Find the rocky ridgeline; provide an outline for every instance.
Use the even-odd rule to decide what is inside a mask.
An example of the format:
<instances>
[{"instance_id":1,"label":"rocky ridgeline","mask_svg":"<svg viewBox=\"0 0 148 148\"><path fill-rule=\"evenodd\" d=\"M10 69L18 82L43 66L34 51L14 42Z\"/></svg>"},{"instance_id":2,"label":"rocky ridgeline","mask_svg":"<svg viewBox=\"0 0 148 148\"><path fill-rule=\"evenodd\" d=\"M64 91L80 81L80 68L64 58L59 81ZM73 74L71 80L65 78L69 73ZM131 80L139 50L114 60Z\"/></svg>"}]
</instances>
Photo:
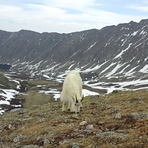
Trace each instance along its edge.
<instances>
[{"instance_id":1,"label":"rocky ridgeline","mask_svg":"<svg viewBox=\"0 0 148 148\"><path fill-rule=\"evenodd\" d=\"M148 39L148 18L137 23L132 21L128 23L119 24L117 25L107 26L99 30L95 29L87 30L79 32L75 32L66 34L52 33L39 33L27 30L21 30L17 32L9 32L0 30L0 52L1 54L0 59L0 63L8 63L12 65L11 70L18 72L21 72L39 75L46 74L50 76L56 75L56 76L63 72L77 68L78 68L82 71L92 71L96 73L99 77L99 79L107 80L111 78L122 77L137 79L142 78L147 75L148 71L147 65L148 63L148 52L147 47Z\"/></svg>"}]
</instances>

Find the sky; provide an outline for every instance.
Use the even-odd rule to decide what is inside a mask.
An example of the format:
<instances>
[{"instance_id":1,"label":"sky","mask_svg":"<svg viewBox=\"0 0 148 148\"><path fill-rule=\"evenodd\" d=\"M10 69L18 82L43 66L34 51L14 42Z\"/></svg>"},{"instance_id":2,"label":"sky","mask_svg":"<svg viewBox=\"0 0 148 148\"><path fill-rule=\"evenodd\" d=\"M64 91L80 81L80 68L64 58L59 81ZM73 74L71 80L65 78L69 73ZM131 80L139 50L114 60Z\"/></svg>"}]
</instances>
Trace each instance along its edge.
<instances>
[{"instance_id":1,"label":"sky","mask_svg":"<svg viewBox=\"0 0 148 148\"><path fill-rule=\"evenodd\" d=\"M138 22L143 19L148 19L148 0L0 0L0 30L15 32L23 29L30 30L42 33L43 32L47 32L68 33L86 30L93 29L100 29L106 26L115 25L122 23L128 23L131 21Z\"/></svg>"}]
</instances>

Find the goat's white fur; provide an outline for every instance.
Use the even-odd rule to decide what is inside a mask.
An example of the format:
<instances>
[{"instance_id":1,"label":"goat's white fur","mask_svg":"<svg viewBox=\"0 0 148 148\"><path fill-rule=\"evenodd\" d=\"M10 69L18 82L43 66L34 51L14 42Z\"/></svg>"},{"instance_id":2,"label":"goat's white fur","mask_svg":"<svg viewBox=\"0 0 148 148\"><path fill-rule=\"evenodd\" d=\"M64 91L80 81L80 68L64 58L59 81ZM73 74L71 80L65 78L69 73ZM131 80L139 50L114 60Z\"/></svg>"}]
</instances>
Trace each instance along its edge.
<instances>
[{"instance_id":1,"label":"goat's white fur","mask_svg":"<svg viewBox=\"0 0 148 148\"><path fill-rule=\"evenodd\" d=\"M82 80L78 72L74 70L74 71L69 72L66 77L64 81L62 90L60 98L61 102L63 102L62 109L62 111L66 111L65 104L68 104L68 109L70 109L70 112L76 112L74 113L80 112L80 107L82 107L81 100L82 102Z\"/></svg>"}]
</instances>

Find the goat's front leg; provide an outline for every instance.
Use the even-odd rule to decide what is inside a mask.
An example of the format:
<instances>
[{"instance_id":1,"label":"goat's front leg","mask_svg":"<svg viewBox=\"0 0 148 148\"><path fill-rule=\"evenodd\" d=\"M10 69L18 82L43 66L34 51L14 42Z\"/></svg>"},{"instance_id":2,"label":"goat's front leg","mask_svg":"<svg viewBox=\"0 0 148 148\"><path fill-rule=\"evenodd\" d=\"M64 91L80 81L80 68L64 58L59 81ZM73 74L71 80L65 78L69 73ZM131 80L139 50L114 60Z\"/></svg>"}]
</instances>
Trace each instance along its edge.
<instances>
[{"instance_id":1,"label":"goat's front leg","mask_svg":"<svg viewBox=\"0 0 148 148\"><path fill-rule=\"evenodd\" d=\"M68 102L68 110L72 109L71 108L71 102Z\"/></svg>"},{"instance_id":2,"label":"goat's front leg","mask_svg":"<svg viewBox=\"0 0 148 148\"><path fill-rule=\"evenodd\" d=\"M73 102L71 103L70 112L75 112L76 110L75 103Z\"/></svg>"},{"instance_id":3,"label":"goat's front leg","mask_svg":"<svg viewBox=\"0 0 148 148\"><path fill-rule=\"evenodd\" d=\"M65 111L65 102L63 102L62 107L62 111Z\"/></svg>"}]
</instances>

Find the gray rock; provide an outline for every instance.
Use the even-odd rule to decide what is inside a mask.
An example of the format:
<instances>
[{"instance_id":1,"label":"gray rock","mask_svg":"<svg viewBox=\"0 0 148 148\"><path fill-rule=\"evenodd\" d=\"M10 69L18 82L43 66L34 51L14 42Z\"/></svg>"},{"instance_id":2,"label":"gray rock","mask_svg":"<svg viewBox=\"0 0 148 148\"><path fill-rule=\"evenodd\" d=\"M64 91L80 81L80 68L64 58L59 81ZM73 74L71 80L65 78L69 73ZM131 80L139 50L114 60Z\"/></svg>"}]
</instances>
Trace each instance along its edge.
<instances>
[{"instance_id":1,"label":"gray rock","mask_svg":"<svg viewBox=\"0 0 148 148\"><path fill-rule=\"evenodd\" d=\"M78 144L74 143L73 142L72 148L80 148Z\"/></svg>"},{"instance_id":2,"label":"gray rock","mask_svg":"<svg viewBox=\"0 0 148 148\"><path fill-rule=\"evenodd\" d=\"M112 115L113 114L120 112L120 109L114 108L112 108L111 111Z\"/></svg>"},{"instance_id":3,"label":"gray rock","mask_svg":"<svg viewBox=\"0 0 148 148\"><path fill-rule=\"evenodd\" d=\"M105 123L101 121L98 122L99 125L103 125Z\"/></svg>"},{"instance_id":4,"label":"gray rock","mask_svg":"<svg viewBox=\"0 0 148 148\"><path fill-rule=\"evenodd\" d=\"M117 119L121 119L121 117L122 117L120 112L119 112L115 114L115 118Z\"/></svg>"},{"instance_id":5,"label":"gray rock","mask_svg":"<svg viewBox=\"0 0 148 148\"><path fill-rule=\"evenodd\" d=\"M121 138L125 136L126 135L122 133L110 132L103 132L99 134L96 135L101 138L110 137L120 137Z\"/></svg>"},{"instance_id":6,"label":"gray rock","mask_svg":"<svg viewBox=\"0 0 148 148\"><path fill-rule=\"evenodd\" d=\"M136 120L138 120L140 118L140 114L137 112L133 112L129 114L130 117Z\"/></svg>"},{"instance_id":7,"label":"gray rock","mask_svg":"<svg viewBox=\"0 0 148 148\"><path fill-rule=\"evenodd\" d=\"M86 126L86 130L90 130L94 129L93 125L91 124Z\"/></svg>"},{"instance_id":8,"label":"gray rock","mask_svg":"<svg viewBox=\"0 0 148 148\"><path fill-rule=\"evenodd\" d=\"M50 144L51 144L51 139L46 139L48 138L44 139L44 146Z\"/></svg>"},{"instance_id":9,"label":"gray rock","mask_svg":"<svg viewBox=\"0 0 148 148\"><path fill-rule=\"evenodd\" d=\"M36 140L38 141L38 140L42 139L41 136L38 136Z\"/></svg>"},{"instance_id":10,"label":"gray rock","mask_svg":"<svg viewBox=\"0 0 148 148\"><path fill-rule=\"evenodd\" d=\"M64 140L58 143L61 145L63 145L69 141L68 139L64 139Z\"/></svg>"},{"instance_id":11,"label":"gray rock","mask_svg":"<svg viewBox=\"0 0 148 148\"><path fill-rule=\"evenodd\" d=\"M87 121L82 121L82 123L81 121L79 125L82 126L87 124Z\"/></svg>"},{"instance_id":12,"label":"gray rock","mask_svg":"<svg viewBox=\"0 0 148 148\"><path fill-rule=\"evenodd\" d=\"M72 115L73 120L74 119L78 119L77 120L79 119L79 115L77 114L76 114Z\"/></svg>"},{"instance_id":13,"label":"gray rock","mask_svg":"<svg viewBox=\"0 0 148 148\"><path fill-rule=\"evenodd\" d=\"M133 113L129 113L128 117L130 117L130 118L135 120L146 119L148 118L148 114L140 112L131 112Z\"/></svg>"},{"instance_id":14,"label":"gray rock","mask_svg":"<svg viewBox=\"0 0 148 148\"><path fill-rule=\"evenodd\" d=\"M15 143L20 141L19 137L15 137L13 140L14 143L15 141Z\"/></svg>"},{"instance_id":15,"label":"gray rock","mask_svg":"<svg viewBox=\"0 0 148 148\"><path fill-rule=\"evenodd\" d=\"M13 142L17 143L21 141L21 140L25 138L22 134L18 135L13 139Z\"/></svg>"},{"instance_id":16,"label":"gray rock","mask_svg":"<svg viewBox=\"0 0 148 148\"><path fill-rule=\"evenodd\" d=\"M39 146L37 145L26 145L21 148L39 148Z\"/></svg>"}]
</instances>

